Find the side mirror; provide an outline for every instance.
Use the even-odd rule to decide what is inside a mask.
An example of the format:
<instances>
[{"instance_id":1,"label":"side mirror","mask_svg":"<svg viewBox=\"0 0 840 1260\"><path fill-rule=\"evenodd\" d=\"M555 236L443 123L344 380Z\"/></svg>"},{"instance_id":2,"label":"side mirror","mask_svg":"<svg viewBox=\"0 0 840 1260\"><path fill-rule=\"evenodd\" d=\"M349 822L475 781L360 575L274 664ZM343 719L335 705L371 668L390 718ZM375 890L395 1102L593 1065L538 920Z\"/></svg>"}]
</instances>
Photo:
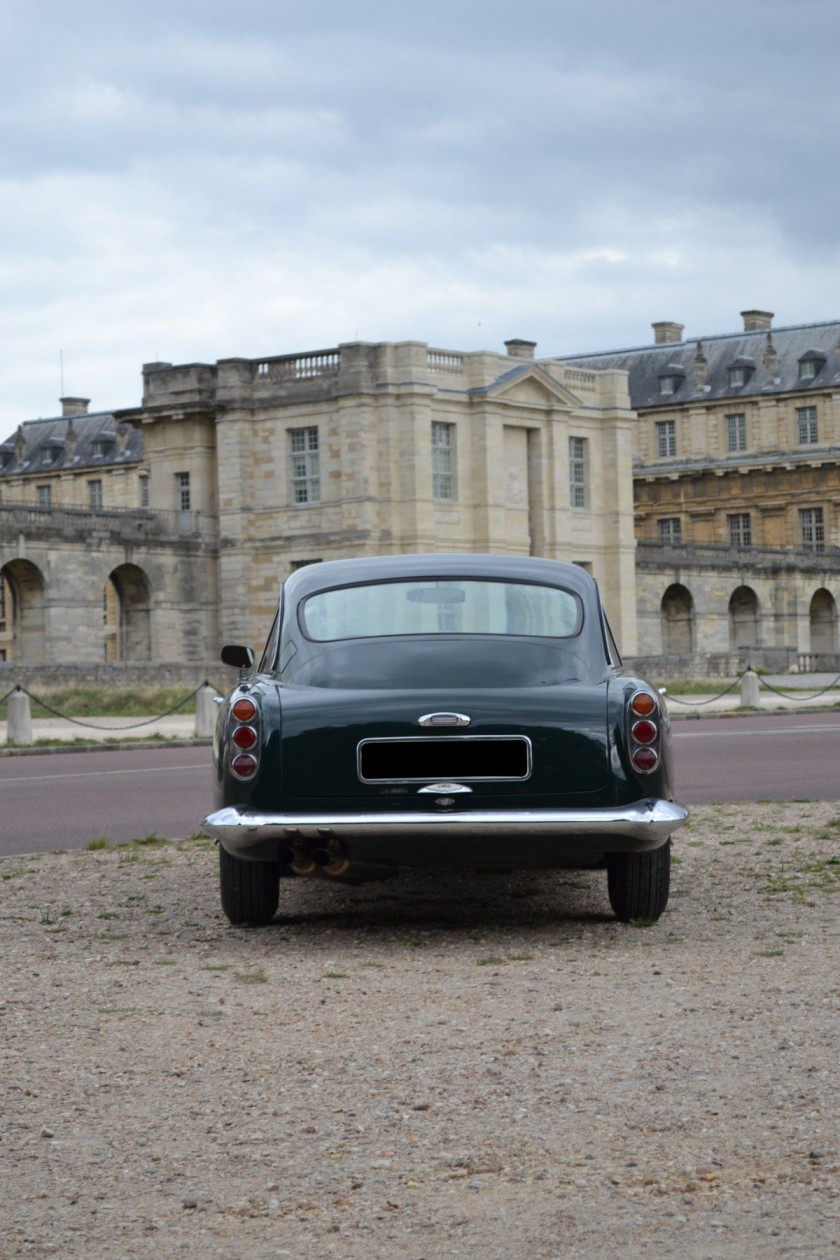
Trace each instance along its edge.
<instances>
[{"instance_id":1,"label":"side mirror","mask_svg":"<svg viewBox=\"0 0 840 1260\"><path fill-rule=\"evenodd\" d=\"M255 660L253 651L250 647L239 645L224 645L221 650L221 661L225 664L241 670L249 670L253 668Z\"/></svg>"}]
</instances>

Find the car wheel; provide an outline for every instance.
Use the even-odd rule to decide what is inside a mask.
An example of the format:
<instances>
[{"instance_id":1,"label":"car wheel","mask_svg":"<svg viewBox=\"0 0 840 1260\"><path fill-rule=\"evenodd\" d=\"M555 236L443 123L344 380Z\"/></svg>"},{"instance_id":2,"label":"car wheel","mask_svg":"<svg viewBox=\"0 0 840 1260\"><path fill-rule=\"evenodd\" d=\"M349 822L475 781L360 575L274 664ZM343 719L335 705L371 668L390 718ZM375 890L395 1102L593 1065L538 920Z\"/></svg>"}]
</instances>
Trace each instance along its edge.
<instances>
[{"instance_id":1,"label":"car wheel","mask_svg":"<svg viewBox=\"0 0 840 1260\"><path fill-rule=\"evenodd\" d=\"M242 860L230 855L221 845L219 849L221 902L224 913L232 924L264 925L271 921L278 906L280 868L277 863Z\"/></svg>"},{"instance_id":2,"label":"car wheel","mask_svg":"<svg viewBox=\"0 0 840 1260\"><path fill-rule=\"evenodd\" d=\"M613 853L607 855L608 893L611 906L618 919L627 922L638 919L653 922L659 919L668 904L670 879L671 839L665 845L651 852L637 853Z\"/></svg>"}]
</instances>

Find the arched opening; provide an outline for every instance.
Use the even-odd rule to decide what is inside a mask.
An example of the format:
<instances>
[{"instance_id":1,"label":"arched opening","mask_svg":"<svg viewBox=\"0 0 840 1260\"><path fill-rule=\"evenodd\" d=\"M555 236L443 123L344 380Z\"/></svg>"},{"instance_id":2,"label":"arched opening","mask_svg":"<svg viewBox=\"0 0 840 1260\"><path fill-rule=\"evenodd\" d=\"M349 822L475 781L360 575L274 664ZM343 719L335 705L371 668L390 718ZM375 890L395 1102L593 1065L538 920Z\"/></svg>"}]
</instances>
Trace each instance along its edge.
<instances>
[{"instance_id":1,"label":"arched opening","mask_svg":"<svg viewBox=\"0 0 840 1260\"><path fill-rule=\"evenodd\" d=\"M0 648L5 654L5 659L26 662L43 662L46 658L46 648L44 579L39 569L29 561L13 560L0 569L0 581L2 588L0 595Z\"/></svg>"},{"instance_id":2,"label":"arched opening","mask_svg":"<svg viewBox=\"0 0 840 1260\"><path fill-rule=\"evenodd\" d=\"M810 651L832 653L837 650L837 617L835 600L827 589L821 588L814 593L810 603Z\"/></svg>"},{"instance_id":3,"label":"arched opening","mask_svg":"<svg viewBox=\"0 0 840 1260\"><path fill-rule=\"evenodd\" d=\"M732 593L729 603L730 645L733 650L759 646L759 604L755 592L747 586L740 586Z\"/></svg>"},{"instance_id":4,"label":"arched opening","mask_svg":"<svg viewBox=\"0 0 840 1260\"><path fill-rule=\"evenodd\" d=\"M103 608L105 660L109 662L124 661L149 661L151 657L150 596L148 579L143 571L135 565L127 564L118 567L109 575L104 588Z\"/></svg>"},{"instance_id":5,"label":"arched opening","mask_svg":"<svg viewBox=\"0 0 840 1260\"><path fill-rule=\"evenodd\" d=\"M661 603L661 624L663 652L667 654L687 654L693 651L693 635L694 605L690 591L682 584L671 584L664 593Z\"/></svg>"}]
</instances>

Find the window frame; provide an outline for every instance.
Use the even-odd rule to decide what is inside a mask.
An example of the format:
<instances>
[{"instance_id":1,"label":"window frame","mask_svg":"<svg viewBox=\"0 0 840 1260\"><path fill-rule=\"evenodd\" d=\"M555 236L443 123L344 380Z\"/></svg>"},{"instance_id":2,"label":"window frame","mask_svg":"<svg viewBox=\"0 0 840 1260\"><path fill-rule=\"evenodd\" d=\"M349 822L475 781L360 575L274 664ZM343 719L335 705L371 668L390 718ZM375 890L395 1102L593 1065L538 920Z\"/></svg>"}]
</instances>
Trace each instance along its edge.
<instances>
[{"instance_id":1,"label":"window frame","mask_svg":"<svg viewBox=\"0 0 840 1260\"><path fill-rule=\"evenodd\" d=\"M738 512L727 514L730 546L734 549L740 549L752 547L752 529L751 512Z\"/></svg>"},{"instance_id":2,"label":"window frame","mask_svg":"<svg viewBox=\"0 0 840 1260\"><path fill-rule=\"evenodd\" d=\"M659 541L661 545L679 546L683 544L682 531L682 520L680 516L672 516L666 517L658 518L659 536Z\"/></svg>"},{"instance_id":3,"label":"window frame","mask_svg":"<svg viewBox=\"0 0 840 1260\"><path fill-rule=\"evenodd\" d=\"M813 404L796 408L796 414L798 437L798 445L816 445L819 441L819 431L818 408Z\"/></svg>"},{"instance_id":4,"label":"window frame","mask_svg":"<svg viewBox=\"0 0 840 1260\"><path fill-rule=\"evenodd\" d=\"M822 505L812 507L799 509L801 547L805 550L817 552L825 551L825 518Z\"/></svg>"},{"instance_id":5,"label":"window frame","mask_svg":"<svg viewBox=\"0 0 840 1260\"><path fill-rule=\"evenodd\" d=\"M747 450L747 425L745 411L736 413L727 413L725 417L727 425L727 451L730 453L743 452Z\"/></svg>"},{"instance_id":6,"label":"window frame","mask_svg":"<svg viewBox=\"0 0 840 1260\"><path fill-rule=\"evenodd\" d=\"M588 444L586 438L578 435L568 435L569 486L570 507L578 510L588 508Z\"/></svg>"},{"instance_id":7,"label":"window frame","mask_svg":"<svg viewBox=\"0 0 840 1260\"><path fill-rule=\"evenodd\" d=\"M295 426L287 430L289 481L289 498L291 506L303 508L321 504L320 463L320 437L318 425ZM299 447L295 447L298 440L303 444Z\"/></svg>"},{"instance_id":8,"label":"window frame","mask_svg":"<svg viewBox=\"0 0 840 1260\"><path fill-rule=\"evenodd\" d=\"M101 478L93 479L87 481L88 495L88 509L94 511L101 511L104 505L103 482Z\"/></svg>"},{"instance_id":9,"label":"window frame","mask_svg":"<svg viewBox=\"0 0 840 1260\"><path fill-rule=\"evenodd\" d=\"M657 458L661 459L668 458L675 458L677 454L677 442L676 423L675 419L656 421L657 451Z\"/></svg>"},{"instance_id":10,"label":"window frame","mask_svg":"<svg viewBox=\"0 0 840 1260\"><path fill-rule=\"evenodd\" d=\"M431 429L432 496L435 501L452 502L456 500L456 484L455 480L456 464L456 448L457 436L455 432L456 427L454 422L431 420Z\"/></svg>"},{"instance_id":11,"label":"window frame","mask_svg":"<svg viewBox=\"0 0 840 1260\"><path fill-rule=\"evenodd\" d=\"M177 502L179 511L184 512L192 510L192 491L190 473L188 470L175 472Z\"/></svg>"},{"instance_id":12,"label":"window frame","mask_svg":"<svg viewBox=\"0 0 840 1260\"><path fill-rule=\"evenodd\" d=\"M36 485L36 499L38 510L49 510L52 506L52 484L48 483L46 484Z\"/></svg>"}]
</instances>

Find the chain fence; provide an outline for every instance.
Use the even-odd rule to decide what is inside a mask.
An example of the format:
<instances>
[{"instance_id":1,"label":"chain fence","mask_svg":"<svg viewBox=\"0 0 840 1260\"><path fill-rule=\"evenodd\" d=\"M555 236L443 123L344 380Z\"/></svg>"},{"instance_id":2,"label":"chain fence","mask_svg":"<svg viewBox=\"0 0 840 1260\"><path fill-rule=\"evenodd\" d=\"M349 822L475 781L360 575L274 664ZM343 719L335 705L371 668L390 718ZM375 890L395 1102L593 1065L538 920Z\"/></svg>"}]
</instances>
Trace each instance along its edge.
<instances>
[{"instance_id":1,"label":"chain fence","mask_svg":"<svg viewBox=\"0 0 840 1260\"><path fill-rule=\"evenodd\" d=\"M692 701L683 699L672 695L668 695L668 701L691 707L701 707L712 703L730 693L735 687L739 685L745 674L750 671L745 670L729 685L722 691L716 695L702 700Z\"/></svg>"},{"instance_id":2,"label":"chain fence","mask_svg":"<svg viewBox=\"0 0 840 1260\"><path fill-rule=\"evenodd\" d=\"M792 693L783 691L771 684L759 674L756 674L759 685L785 699L807 701L818 698L834 688L840 683L840 673L825 687L807 696L798 691ZM668 697L669 702L691 707L700 707L713 703L733 691L741 682L747 673L754 672L747 668L739 674L734 681L718 694L701 700L693 701L670 695Z\"/></svg>"},{"instance_id":3,"label":"chain fence","mask_svg":"<svg viewBox=\"0 0 840 1260\"><path fill-rule=\"evenodd\" d=\"M840 673L829 684L820 690L809 695L803 695L798 692L792 694L784 692L774 686L765 680L759 674L759 681L760 685L784 698L807 700L818 698L836 686L840 680Z\"/></svg>"},{"instance_id":4,"label":"chain fence","mask_svg":"<svg viewBox=\"0 0 840 1260\"><path fill-rule=\"evenodd\" d=\"M118 725L102 724L75 718L61 712L31 693L28 689L20 685L13 688L0 700L0 704L4 703L9 697L16 693L23 693L35 704L53 716L79 726L91 729L113 731L119 731L135 729L152 724L177 712L197 696L199 691L208 686L218 695L222 694L207 679L181 700L161 714L135 722Z\"/></svg>"}]
</instances>

